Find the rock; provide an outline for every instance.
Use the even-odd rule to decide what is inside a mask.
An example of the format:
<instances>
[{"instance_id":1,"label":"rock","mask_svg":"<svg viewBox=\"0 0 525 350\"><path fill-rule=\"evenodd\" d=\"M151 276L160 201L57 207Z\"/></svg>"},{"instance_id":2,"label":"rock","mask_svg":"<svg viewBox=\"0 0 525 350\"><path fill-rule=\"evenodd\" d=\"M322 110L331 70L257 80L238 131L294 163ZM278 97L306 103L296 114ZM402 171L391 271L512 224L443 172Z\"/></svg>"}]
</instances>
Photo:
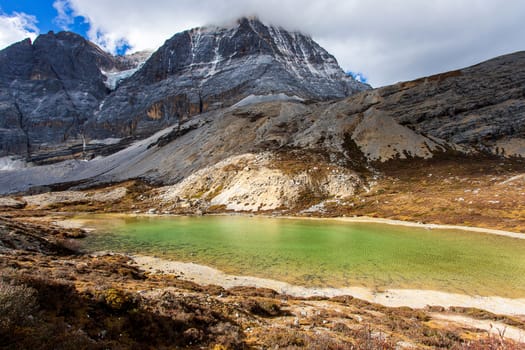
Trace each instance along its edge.
<instances>
[{"instance_id":1,"label":"rock","mask_svg":"<svg viewBox=\"0 0 525 350\"><path fill-rule=\"evenodd\" d=\"M205 111L230 106L246 97L264 95L267 100L275 96L304 100L322 100L344 97L370 87L347 76L338 65L335 59L308 36L265 25L255 18L242 18L235 26L198 28L176 34L154 53L143 52L123 57L114 57L80 36L70 32L50 33L39 36L35 41L25 40L0 51L0 156L16 154L38 159L58 149L61 157L85 156L85 142L94 139L148 136L163 128ZM48 157L59 161L60 157Z\"/></svg>"},{"instance_id":2,"label":"rock","mask_svg":"<svg viewBox=\"0 0 525 350\"><path fill-rule=\"evenodd\" d=\"M492 59L468 68L435 75L374 90L376 101L375 108L384 112L401 124L423 134L433 136L461 146L474 147L481 150L508 155L523 155L525 134L525 91L523 87L525 83L525 52L522 51Z\"/></svg>"},{"instance_id":3,"label":"rock","mask_svg":"<svg viewBox=\"0 0 525 350\"><path fill-rule=\"evenodd\" d=\"M0 197L0 208L3 209L20 209L24 208L27 204L25 201L17 199L10 197Z\"/></svg>"},{"instance_id":4,"label":"rock","mask_svg":"<svg viewBox=\"0 0 525 350\"><path fill-rule=\"evenodd\" d=\"M162 128L187 119L193 115L218 108L230 106L249 96L266 96L270 94L286 95L300 99L315 100L324 100L343 97L370 88L346 75L334 58L309 37L297 32L289 32L281 28L266 25L255 18L242 18L233 27L213 27L197 28L176 34L154 53L141 68L106 99L102 108L87 130L91 135L96 134L105 136L148 135Z\"/></svg>"},{"instance_id":5,"label":"rock","mask_svg":"<svg viewBox=\"0 0 525 350\"><path fill-rule=\"evenodd\" d=\"M83 123L91 117L107 93L104 83L105 78L100 71L102 67L107 68L115 66L114 58L80 36L71 32L41 34L33 43L28 39L0 51L0 116L0 134L9 135L0 142L0 155L13 154L25 155L39 151L46 144L60 144L70 140L80 140Z\"/></svg>"},{"instance_id":6,"label":"rock","mask_svg":"<svg viewBox=\"0 0 525 350\"><path fill-rule=\"evenodd\" d=\"M264 161L258 160L254 154L244 154L228 158L212 166L203 168L188 177L177 185L162 188L158 200L167 204L172 203L179 198L191 198L199 194L199 202L215 207L223 207L227 210L238 211L250 211L271 210L282 207L292 207L304 205L302 201L317 200L304 195L311 193L321 200L322 196L329 197L348 197L353 195L357 187L361 186L361 180L353 172L346 169L339 169L341 174L335 176L330 173L315 174L315 180L303 170L293 174L288 174L280 168L279 160L268 158Z\"/></svg>"}]
</instances>

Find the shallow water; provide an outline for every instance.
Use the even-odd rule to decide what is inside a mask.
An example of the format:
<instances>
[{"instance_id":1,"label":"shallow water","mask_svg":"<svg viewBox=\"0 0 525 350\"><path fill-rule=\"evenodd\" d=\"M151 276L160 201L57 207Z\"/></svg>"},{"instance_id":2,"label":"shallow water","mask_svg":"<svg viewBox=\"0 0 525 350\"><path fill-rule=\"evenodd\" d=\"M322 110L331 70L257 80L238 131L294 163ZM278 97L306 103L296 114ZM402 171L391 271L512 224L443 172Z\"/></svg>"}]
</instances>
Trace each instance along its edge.
<instances>
[{"instance_id":1,"label":"shallow water","mask_svg":"<svg viewBox=\"0 0 525 350\"><path fill-rule=\"evenodd\" d=\"M274 279L304 286L327 287L363 286L379 290L394 288L430 289L474 295L516 297L525 298L525 240L458 230L427 229L383 224L339 222L332 220L311 220L229 216L183 217L134 217L97 215L80 217L86 225L96 229L83 243L88 250L109 250L127 253L155 256L178 261L193 262L210 266L230 274L255 276Z\"/></svg>"}]
</instances>

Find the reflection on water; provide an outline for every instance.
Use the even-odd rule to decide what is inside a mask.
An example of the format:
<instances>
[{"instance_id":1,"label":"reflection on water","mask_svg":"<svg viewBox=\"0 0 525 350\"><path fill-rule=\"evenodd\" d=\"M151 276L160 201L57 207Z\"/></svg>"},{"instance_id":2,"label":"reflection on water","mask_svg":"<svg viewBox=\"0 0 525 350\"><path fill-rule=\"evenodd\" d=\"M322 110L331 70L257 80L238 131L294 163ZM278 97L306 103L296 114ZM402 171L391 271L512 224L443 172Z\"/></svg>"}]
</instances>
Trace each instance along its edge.
<instances>
[{"instance_id":1,"label":"reflection on water","mask_svg":"<svg viewBox=\"0 0 525 350\"><path fill-rule=\"evenodd\" d=\"M226 216L198 217L121 217L97 215L82 218L88 225L96 228L96 232L85 239L86 248L92 250L107 250L157 256L174 260L199 263L217 268L231 274L256 276L275 279L301 285L331 287L362 286L380 289L391 288L433 289L471 294L525 297L525 240L454 230L427 230L419 228L366 223L346 223L327 220L273 219L269 218Z\"/></svg>"}]
</instances>

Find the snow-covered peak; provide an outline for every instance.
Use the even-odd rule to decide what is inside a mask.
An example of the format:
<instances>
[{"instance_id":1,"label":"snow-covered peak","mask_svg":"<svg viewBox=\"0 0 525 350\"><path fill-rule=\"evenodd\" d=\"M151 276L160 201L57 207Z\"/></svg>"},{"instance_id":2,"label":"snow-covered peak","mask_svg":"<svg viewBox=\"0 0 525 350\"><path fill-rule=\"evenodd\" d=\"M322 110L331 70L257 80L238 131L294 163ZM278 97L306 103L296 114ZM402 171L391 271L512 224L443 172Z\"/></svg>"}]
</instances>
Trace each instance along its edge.
<instances>
[{"instance_id":1,"label":"snow-covered peak","mask_svg":"<svg viewBox=\"0 0 525 350\"><path fill-rule=\"evenodd\" d=\"M323 99L329 97L342 97L369 87L357 82L348 83L354 79L348 77L338 64L336 59L307 35L297 32L290 32L280 27L267 25L255 18L241 18L235 26L217 27L211 26L193 29L177 34L166 42L153 56L145 70L149 80L157 81L173 76L184 75L191 79L193 85L201 87L208 83L210 79L234 72L237 78L255 80L258 84L274 82L275 88L263 93L286 93L314 99L321 95ZM295 80L294 85L298 88L293 91L283 90L281 80ZM264 75L249 73L249 66L261 71ZM321 91L322 86L330 85L327 91ZM304 93L299 93L301 86L305 86ZM318 87L307 87L314 84ZM232 80L232 85L238 82Z\"/></svg>"},{"instance_id":2,"label":"snow-covered peak","mask_svg":"<svg viewBox=\"0 0 525 350\"><path fill-rule=\"evenodd\" d=\"M96 127L116 129L119 136L134 134L149 134L157 129L208 111L232 106L250 95L254 97L241 103L259 100L264 96L292 96L309 101L340 99L371 87L349 78L339 66L335 58L308 36L297 32L290 32L280 27L268 26L253 18L243 18L233 26L196 28L176 34L165 42L144 64L138 71L107 72L109 86L116 89L104 102L97 111ZM107 137L114 135L108 132ZM121 127L113 125L126 125Z\"/></svg>"}]
</instances>

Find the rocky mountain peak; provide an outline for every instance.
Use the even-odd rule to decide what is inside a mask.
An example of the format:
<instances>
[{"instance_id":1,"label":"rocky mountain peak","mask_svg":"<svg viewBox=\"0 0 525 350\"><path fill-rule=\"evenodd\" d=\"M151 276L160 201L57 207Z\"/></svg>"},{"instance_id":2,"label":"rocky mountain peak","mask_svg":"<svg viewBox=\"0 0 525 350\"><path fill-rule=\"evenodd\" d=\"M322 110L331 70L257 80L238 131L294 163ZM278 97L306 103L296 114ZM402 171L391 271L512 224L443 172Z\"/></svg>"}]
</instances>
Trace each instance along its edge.
<instances>
[{"instance_id":1,"label":"rocky mountain peak","mask_svg":"<svg viewBox=\"0 0 525 350\"><path fill-rule=\"evenodd\" d=\"M0 154L16 154L31 155L59 144L66 144L72 141L78 142L83 124L92 116L93 112L108 93L101 70L114 67L116 63L113 57L79 35L69 32L49 33L40 35L33 43L27 39L0 51L0 117Z\"/></svg>"},{"instance_id":2,"label":"rocky mountain peak","mask_svg":"<svg viewBox=\"0 0 525 350\"><path fill-rule=\"evenodd\" d=\"M152 54L145 52L125 57L114 57L77 34L69 32L49 33L41 35L33 42L26 40L0 51L0 115L5 116L0 122L0 134L5 135L0 142L0 155L22 154L30 157L53 149L67 147L95 139L132 137L137 138L148 136L168 126L179 123L197 114L234 105L242 100L244 104L263 99L268 102L274 99L312 100L316 101L342 98L370 87L347 76L339 66L335 58L306 35L265 24L253 17L240 19L233 25L196 28L176 34Z\"/></svg>"},{"instance_id":3,"label":"rocky mountain peak","mask_svg":"<svg viewBox=\"0 0 525 350\"><path fill-rule=\"evenodd\" d=\"M198 78L209 78L228 69L239 60L263 66L277 64L295 79L317 78L326 80L325 84L330 87L329 91L323 92L306 85L307 90L302 93L313 99L325 99L331 97L342 97L370 87L347 77L339 66L335 58L331 55L308 36L298 32L291 32L279 27L266 25L254 17L238 19L236 25L229 27L208 27L196 28L177 34L170 39L153 55L151 60L145 65L142 75L143 80L150 81L160 81L172 75L178 75L189 73ZM201 85L209 79L202 79ZM341 83L334 87L333 83Z\"/></svg>"},{"instance_id":4,"label":"rocky mountain peak","mask_svg":"<svg viewBox=\"0 0 525 350\"><path fill-rule=\"evenodd\" d=\"M347 76L339 66L335 58L306 35L296 32L289 32L282 28L264 24L256 18L241 18L232 26L211 26L192 29L176 34L165 42L145 63L138 71L120 84L113 94L108 97L89 129L98 135L112 136L145 135L203 112L233 105L245 98L256 96L288 96L293 99L312 100L323 100L342 98L370 87Z\"/></svg>"},{"instance_id":5,"label":"rocky mountain peak","mask_svg":"<svg viewBox=\"0 0 525 350\"><path fill-rule=\"evenodd\" d=\"M40 35L35 41L33 45L38 64L40 65L36 68L48 68L61 79L90 80L94 82L101 80L100 69L110 69L116 65L113 56L104 51L97 46L76 33L68 32L61 32L57 33L49 32L48 34Z\"/></svg>"},{"instance_id":6,"label":"rocky mountain peak","mask_svg":"<svg viewBox=\"0 0 525 350\"><path fill-rule=\"evenodd\" d=\"M105 52L97 46L77 34L70 32L63 32L55 33L51 31L46 34L39 35L33 43L29 38L0 51L0 80L7 82L11 80L44 80L53 79L74 81L79 84L87 81L94 82L101 79L100 68L107 69L115 66L115 61L112 55Z\"/></svg>"}]
</instances>

